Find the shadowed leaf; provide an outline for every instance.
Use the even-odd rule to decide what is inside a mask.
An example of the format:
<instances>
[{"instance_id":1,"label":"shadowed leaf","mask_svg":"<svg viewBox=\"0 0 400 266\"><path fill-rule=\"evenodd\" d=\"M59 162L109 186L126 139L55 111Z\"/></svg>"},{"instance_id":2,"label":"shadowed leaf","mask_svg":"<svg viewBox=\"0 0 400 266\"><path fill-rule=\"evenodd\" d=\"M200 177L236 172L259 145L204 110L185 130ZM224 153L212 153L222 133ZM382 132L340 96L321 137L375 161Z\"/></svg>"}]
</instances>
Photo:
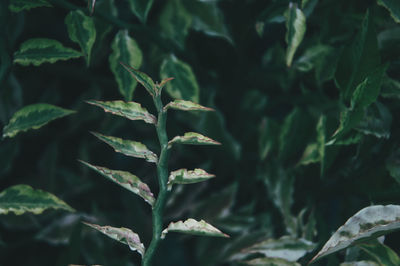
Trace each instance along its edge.
<instances>
[{"instance_id":1,"label":"shadowed leaf","mask_svg":"<svg viewBox=\"0 0 400 266\"><path fill-rule=\"evenodd\" d=\"M215 177L215 175L207 173L207 172L202 169L197 169L192 170L182 169L181 169L174 171L171 172L169 176L168 184L168 190L171 190L173 184L189 184L201 182L209 179Z\"/></svg>"},{"instance_id":2,"label":"shadowed leaf","mask_svg":"<svg viewBox=\"0 0 400 266\"><path fill-rule=\"evenodd\" d=\"M280 258L257 258L248 261L244 261L240 263L243 265L260 266L300 266L302 265L296 262L287 261L287 260Z\"/></svg>"},{"instance_id":3,"label":"shadowed leaf","mask_svg":"<svg viewBox=\"0 0 400 266\"><path fill-rule=\"evenodd\" d=\"M381 243L377 240L374 240L367 243L363 243L357 246L360 248L372 257L376 261L381 265L390 266L396 266L400 265L400 259L396 252L394 251L389 247Z\"/></svg>"},{"instance_id":4,"label":"shadowed leaf","mask_svg":"<svg viewBox=\"0 0 400 266\"><path fill-rule=\"evenodd\" d=\"M393 19L398 23L400 23L400 2L397 0L377 0L377 3L382 6L386 8L390 13Z\"/></svg>"},{"instance_id":5,"label":"shadowed leaf","mask_svg":"<svg viewBox=\"0 0 400 266\"><path fill-rule=\"evenodd\" d=\"M10 0L10 2L9 6L10 10L14 12L18 12L24 10L28 10L32 8L43 7L52 7L52 5L46 0Z\"/></svg>"},{"instance_id":6,"label":"shadowed leaf","mask_svg":"<svg viewBox=\"0 0 400 266\"><path fill-rule=\"evenodd\" d=\"M130 7L132 11L139 19L142 23L145 23L149 12L153 4L154 0L129 0Z\"/></svg>"},{"instance_id":7,"label":"shadowed leaf","mask_svg":"<svg viewBox=\"0 0 400 266\"><path fill-rule=\"evenodd\" d=\"M194 235L205 236L222 237L229 238L229 235L223 233L219 230L211 225L207 223L204 220L198 221L190 218L184 222L182 221L175 222L171 222L167 228L162 231L161 239L165 238L166 234L169 232L176 232L190 234Z\"/></svg>"}]
</instances>

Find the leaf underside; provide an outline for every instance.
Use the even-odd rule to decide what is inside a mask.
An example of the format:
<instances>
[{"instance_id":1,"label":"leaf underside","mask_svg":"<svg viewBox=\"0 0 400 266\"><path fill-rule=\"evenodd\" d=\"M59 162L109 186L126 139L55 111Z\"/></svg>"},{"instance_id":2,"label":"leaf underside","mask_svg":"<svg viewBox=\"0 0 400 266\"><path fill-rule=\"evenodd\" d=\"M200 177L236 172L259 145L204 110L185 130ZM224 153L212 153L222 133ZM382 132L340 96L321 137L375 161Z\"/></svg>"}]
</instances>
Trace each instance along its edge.
<instances>
[{"instance_id":1,"label":"leaf underside","mask_svg":"<svg viewBox=\"0 0 400 266\"><path fill-rule=\"evenodd\" d=\"M190 218L191 219L189 219L185 221L171 222L167 228L162 231L162 233L161 238L164 239L167 233L170 232L176 232L189 234L203 236L207 236L220 237L229 238L229 235L223 233L219 230L211 225L205 222L204 220L198 221L195 220Z\"/></svg>"},{"instance_id":2,"label":"leaf underside","mask_svg":"<svg viewBox=\"0 0 400 266\"><path fill-rule=\"evenodd\" d=\"M215 175L207 173L205 170L201 169L188 170L186 169L178 169L180 170L173 171L170 173L168 183L168 190L171 190L173 184L189 184L201 182L209 179L215 177Z\"/></svg>"},{"instance_id":3,"label":"leaf underside","mask_svg":"<svg viewBox=\"0 0 400 266\"><path fill-rule=\"evenodd\" d=\"M180 144L199 145L218 145L222 144L212 139L195 132L188 132L183 135L185 136L178 136L174 137L170 142L169 140L169 146L170 146L175 143Z\"/></svg>"}]
</instances>

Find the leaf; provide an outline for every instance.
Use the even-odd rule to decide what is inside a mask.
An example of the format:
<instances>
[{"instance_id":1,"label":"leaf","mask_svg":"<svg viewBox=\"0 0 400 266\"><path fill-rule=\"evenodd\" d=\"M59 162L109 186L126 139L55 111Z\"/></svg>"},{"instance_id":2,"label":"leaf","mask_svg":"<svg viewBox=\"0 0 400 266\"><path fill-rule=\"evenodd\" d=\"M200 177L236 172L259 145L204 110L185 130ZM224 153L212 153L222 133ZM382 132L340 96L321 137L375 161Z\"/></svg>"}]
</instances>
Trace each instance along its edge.
<instances>
[{"instance_id":1,"label":"leaf","mask_svg":"<svg viewBox=\"0 0 400 266\"><path fill-rule=\"evenodd\" d=\"M354 109L348 109L342 112L340 116L340 123L338 128L334 133L329 142L327 142L327 145L338 144L338 141L342 139L348 132L359 124L359 123L363 118L365 114L365 110L363 109L358 108ZM357 143L359 139L359 136L355 136L355 142L351 141L347 143L353 143Z\"/></svg>"},{"instance_id":2,"label":"leaf","mask_svg":"<svg viewBox=\"0 0 400 266\"><path fill-rule=\"evenodd\" d=\"M175 143L180 144L200 145L220 145L222 144L218 142L209 138L198 133L192 132L188 132L183 135L185 136L177 136L172 139L168 144L170 146Z\"/></svg>"},{"instance_id":3,"label":"leaf","mask_svg":"<svg viewBox=\"0 0 400 266\"><path fill-rule=\"evenodd\" d=\"M142 182L138 177L130 173L125 171L113 170L103 167L92 165L84 161L80 161L80 162L99 173L108 179L114 182L128 190L138 195L144 199L148 203L153 206L155 202L155 198L147 184Z\"/></svg>"},{"instance_id":4,"label":"leaf","mask_svg":"<svg viewBox=\"0 0 400 266\"><path fill-rule=\"evenodd\" d=\"M96 4L96 0L88 0L88 10L91 17L94 13L95 8Z\"/></svg>"},{"instance_id":5,"label":"leaf","mask_svg":"<svg viewBox=\"0 0 400 266\"><path fill-rule=\"evenodd\" d=\"M257 258L248 261L244 261L240 263L244 265L259 266L300 266L302 265L296 262L287 261L287 260L280 258Z\"/></svg>"},{"instance_id":6,"label":"leaf","mask_svg":"<svg viewBox=\"0 0 400 266\"><path fill-rule=\"evenodd\" d=\"M65 21L70 39L74 42L79 44L84 55L88 66L90 63L91 51L96 39L96 31L94 23L92 18L85 15L80 9L76 11L72 11L66 16Z\"/></svg>"},{"instance_id":7,"label":"leaf","mask_svg":"<svg viewBox=\"0 0 400 266\"><path fill-rule=\"evenodd\" d=\"M52 194L38 189L34 189L28 185L21 184L10 187L4 190L0 194L0 214L7 214L12 211L14 214L19 215L29 212L35 214L40 214L44 211L48 209L61 209L67 211L74 212L75 210L68 205L63 201L58 198Z\"/></svg>"},{"instance_id":8,"label":"leaf","mask_svg":"<svg viewBox=\"0 0 400 266\"><path fill-rule=\"evenodd\" d=\"M367 261L363 260L365 261L359 261L345 262L340 264L340 266L378 266L380 265L373 261Z\"/></svg>"},{"instance_id":9,"label":"leaf","mask_svg":"<svg viewBox=\"0 0 400 266\"><path fill-rule=\"evenodd\" d=\"M209 179L215 177L215 175L207 173L205 170L196 168L197 169L192 170L182 169L177 170L170 173L169 178L167 185L168 185L168 190L171 190L173 184L189 184L201 182Z\"/></svg>"},{"instance_id":10,"label":"leaf","mask_svg":"<svg viewBox=\"0 0 400 266\"><path fill-rule=\"evenodd\" d=\"M137 70L122 62L120 62L120 63L131 75L136 81L143 85L150 95L154 97L157 93L156 86L153 80L146 74Z\"/></svg>"},{"instance_id":11,"label":"leaf","mask_svg":"<svg viewBox=\"0 0 400 266\"><path fill-rule=\"evenodd\" d=\"M316 261L328 255L346 248L361 241L365 241L369 239L377 238L379 236L384 235L400 228L400 205L387 205L385 206L379 205L366 207L347 220L345 224L338 229L326 243L316 256L311 261Z\"/></svg>"},{"instance_id":12,"label":"leaf","mask_svg":"<svg viewBox=\"0 0 400 266\"><path fill-rule=\"evenodd\" d=\"M297 164L300 165L306 165L319 162L321 159L319 152L317 143L312 143L308 144L304 151L304 152L300 160Z\"/></svg>"},{"instance_id":13,"label":"leaf","mask_svg":"<svg viewBox=\"0 0 400 266\"><path fill-rule=\"evenodd\" d=\"M13 137L20 132L27 131L31 129L37 129L56 119L75 113L75 111L61 108L53 105L40 103L26 106L21 109L14 114L7 125L3 128L3 137Z\"/></svg>"},{"instance_id":14,"label":"leaf","mask_svg":"<svg viewBox=\"0 0 400 266\"><path fill-rule=\"evenodd\" d=\"M395 150L386 161L386 168L392 178L394 178L400 185L400 150Z\"/></svg>"},{"instance_id":15,"label":"leaf","mask_svg":"<svg viewBox=\"0 0 400 266\"><path fill-rule=\"evenodd\" d=\"M86 101L90 104L103 108L105 112L109 112L115 115L121 116L131 120L142 120L150 124L157 124L156 117L151 114L144 108L138 103L134 102L112 101Z\"/></svg>"},{"instance_id":16,"label":"leaf","mask_svg":"<svg viewBox=\"0 0 400 266\"><path fill-rule=\"evenodd\" d=\"M97 230L111 238L129 246L129 247L132 251L136 251L142 255L142 258L145 252L145 248L143 244L141 242L138 234L134 233L134 232L127 228L121 227L122 228L117 228L109 226L100 226L95 224L91 224L86 222L83 222L84 224L93 228Z\"/></svg>"},{"instance_id":17,"label":"leaf","mask_svg":"<svg viewBox=\"0 0 400 266\"><path fill-rule=\"evenodd\" d=\"M92 132L92 134L112 147L113 147L116 152L122 153L128 156L139 158L142 158L149 162L157 163L158 159L156 154L151 151L142 143L128 140L124 140L120 138L110 136L106 136L101 134Z\"/></svg>"},{"instance_id":18,"label":"leaf","mask_svg":"<svg viewBox=\"0 0 400 266\"><path fill-rule=\"evenodd\" d=\"M145 23L149 12L153 4L154 0L129 0L130 7L132 12L136 15L142 23Z\"/></svg>"},{"instance_id":19,"label":"leaf","mask_svg":"<svg viewBox=\"0 0 400 266\"><path fill-rule=\"evenodd\" d=\"M164 239L167 233L170 232L176 232L190 234L194 235L205 236L222 237L229 238L229 235L223 233L219 230L211 225L207 223L204 220L198 221L190 218L184 222L183 221L173 222L170 223L167 228L162 231L162 233L161 238Z\"/></svg>"},{"instance_id":20,"label":"leaf","mask_svg":"<svg viewBox=\"0 0 400 266\"><path fill-rule=\"evenodd\" d=\"M214 111L214 109L202 106L202 105L190 101L180 100L174 100L174 101L167 104L164 108L166 110L170 108L173 109L187 111Z\"/></svg>"},{"instance_id":21,"label":"leaf","mask_svg":"<svg viewBox=\"0 0 400 266\"><path fill-rule=\"evenodd\" d=\"M115 36L112 42L111 46L112 52L109 58L110 68L113 74L118 85L119 90L126 102L132 100L133 94L135 89L137 85L137 77L132 73L133 71L141 66L143 57L142 52L138 45L134 39L130 37L127 30L120 30ZM121 67L120 63L121 63L125 70ZM152 88L154 87L154 84L151 84ZM132 68L127 66L129 65L133 67ZM126 64L122 64L123 61ZM131 74L134 78L133 80ZM138 81L142 84L144 83Z\"/></svg>"},{"instance_id":22,"label":"leaf","mask_svg":"<svg viewBox=\"0 0 400 266\"><path fill-rule=\"evenodd\" d=\"M375 259L375 261L379 263L379 265L391 266L395 266L400 265L400 259L398 255L389 247L383 244L376 240L365 243L364 243L357 245L368 254Z\"/></svg>"},{"instance_id":23,"label":"leaf","mask_svg":"<svg viewBox=\"0 0 400 266\"><path fill-rule=\"evenodd\" d=\"M46 0L10 0L9 9L14 12L19 12L24 10L28 10L33 8L42 7L52 7L52 5Z\"/></svg>"},{"instance_id":24,"label":"leaf","mask_svg":"<svg viewBox=\"0 0 400 266\"><path fill-rule=\"evenodd\" d=\"M174 77L175 79L173 83L166 83L166 89L168 93L171 97L175 99L179 99L191 101L197 103L199 102L199 86L196 79L191 67L186 63L178 59L173 55L169 55L163 62L161 66L160 75L162 79L170 77Z\"/></svg>"},{"instance_id":25,"label":"leaf","mask_svg":"<svg viewBox=\"0 0 400 266\"><path fill-rule=\"evenodd\" d=\"M65 47L59 42L55 40L42 38L33 38L28 40L21 44L20 49L14 53L14 63L17 63L26 66L30 64L37 66L47 62L50 63L54 63L60 60L66 60L81 57L82 53L70 48Z\"/></svg>"},{"instance_id":26,"label":"leaf","mask_svg":"<svg viewBox=\"0 0 400 266\"><path fill-rule=\"evenodd\" d=\"M278 142L279 132L279 128L278 124L274 121L270 119L264 117L260 125L259 130L259 137L258 141L259 151L259 157L261 160L265 160L272 152L276 147Z\"/></svg>"},{"instance_id":27,"label":"leaf","mask_svg":"<svg viewBox=\"0 0 400 266\"><path fill-rule=\"evenodd\" d=\"M377 3L382 6L386 8L390 13L393 19L398 23L400 23L400 2L396 0L377 0Z\"/></svg>"},{"instance_id":28,"label":"leaf","mask_svg":"<svg viewBox=\"0 0 400 266\"><path fill-rule=\"evenodd\" d=\"M285 39L288 46L286 53L286 63L289 68L292 63L294 55L297 49L302 41L306 31L306 18L302 11L297 6L297 4L290 3L288 9L284 15L286 19L286 30L287 28Z\"/></svg>"},{"instance_id":29,"label":"leaf","mask_svg":"<svg viewBox=\"0 0 400 266\"><path fill-rule=\"evenodd\" d=\"M366 135L372 135L378 138L390 138L390 131L392 119L392 116L389 110L382 104L377 102L368 108L364 117L356 127L355 129L360 132Z\"/></svg>"}]
</instances>

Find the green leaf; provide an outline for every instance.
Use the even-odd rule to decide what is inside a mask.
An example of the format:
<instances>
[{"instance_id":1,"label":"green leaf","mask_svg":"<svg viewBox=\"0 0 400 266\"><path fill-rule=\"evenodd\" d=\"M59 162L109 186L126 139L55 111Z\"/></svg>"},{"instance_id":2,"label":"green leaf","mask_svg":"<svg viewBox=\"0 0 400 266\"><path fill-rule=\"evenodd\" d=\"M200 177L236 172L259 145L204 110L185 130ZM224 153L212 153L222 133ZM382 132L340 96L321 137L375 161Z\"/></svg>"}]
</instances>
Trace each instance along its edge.
<instances>
[{"instance_id":1,"label":"green leaf","mask_svg":"<svg viewBox=\"0 0 400 266\"><path fill-rule=\"evenodd\" d=\"M136 81L143 85L150 95L154 97L158 92L156 89L156 86L153 80L146 74L137 70L126 64L122 62L119 63L131 74L131 75Z\"/></svg>"},{"instance_id":2,"label":"green leaf","mask_svg":"<svg viewBox=\"0 0 400 266\"><path fill-rule=\"evenodd\" d=\"M157 163L158 159L156 154L151 151L142 143L128 140L124 140L120 138L110 136L106 136L98 133L91 133L112 147L113 147L116 152L122 153L128 156L139 158L142 158L149 162Z\"/></svg>"},{"instance_id":3,"label":"green leaf","mask_svg":"<svg viewBox=\"0 0 400 266\"><path fill-rule=\"evenodd\" d=\"M285 39L288 46L286 53L286 63L289 68L292 63L294 55L297 49L301 43L305 34L306 30L306 18L302 11L297 6L297 4L290 3L288 9L284 15L286 19L286 30L287 28Z\"/></svg>"},{"instance_id":4,"label":"green leaf","mask_svg":"<svg viewBox=\"0 0 400 266\"><path fill-rule=\"evenodd\" d=\"M320 174L321 178L324 174L327 166L327 161L328 159L325 154L326 154L326 117L322 115L319 120L317 124L316 130L317 132L317 143L316 143L320 161Z\"/></svg>"},{"instance_id":5,"label":"green leaf","mask_svg":"<svg viewBox=\"0 0 400 266\"><path fill-rule=\"evenodd\" d=\"M166 110L170 108L173 109L187 111L214 111L214 109L202 106L202 105L190 101L180 100L174 100L174 101L167 104L164 108Z\"/></svg>"},{"instance_id":6,"label":"green leaf","mask_svg":"<svg viewBox=\"0 0 400 266\"><path fill-rule=\"evenodd\" d=\"M271 119L263 118L259 128L259 138L258 142L259 148L259 156L261 160L265 160L269 154L273 153L272 152L276 147L278 142L279 132L279 127L277 123Z\"/></svg>"},{"instance_id":7,"label":"green leaf","mask_svg":"<svg viewBox=\"0 0 400 266\"><path fill-rule=\"evenodd\" d=\"M171 190L173 184L189 184L201 182L209 179L215 177L215 175L207 173L204 169L196 169L192 170L182 169L177 170L170 173L169 178L167 185L168 185L168 190Z\"/></svg>"},{"instance_id":8,"label":"green leaf","mask_svg":"<svg viewBox=\"0 0 400 266\"><path fill-rule=\"evenodd\" d=\"M146 123L157 124L156 117L151 114L144 108L138 103L134 102L112 101L88 101L88 103L103 108L105 112L109 112L115 115L121 116L131 120L142 120L146 122Z\"/></svg>"},{"instance_id":9,"label":"green leaf","mask_svg":"<svg viewBox=\"0 0 400 266\"><path fill-rule=\"evenodd\" d=\"M360 132L367 135L372 135L378 138L390 138L390 131L392 120L392 116L388 108L382 104L377 102L371 106L367 109L364 117L356 127L355 129Z\"/></svg>"},{"instance_id":10,"label":"green leaf","mask_svg":"<svg viewBox=\"0 0 400 266\"><path fill-rule=\"evenodd\" d=\"M40 103L26 106L21 109L14 114L7 125L3 128L3 137L13 137L20 132L26 131L32 129L37 129L56 119L75 113L75 111L64 109L53 105Z\"/></svg>"},{"instance_id":11,"label":"green leaf","mask_svg":"<svg viewBox=\"0 0 400 266\"><path fill-rule=\"evenodd\" d=\"M16 213L14 214L19 215L29 212L35 214L40 214L44 211L48 209L60 209L72 212L76 211L68 205L63 201L58 198L52 194L38 189L36 190L28 185L21 184L10 187L6 189L0 193L0 214L7 214L10 212Z\"/></svg>"},{"instance_id":12,"label":"green leaf","mask_svg":"<svg viewBox=\"0 0 400 266\"><path fill-rule=\"evenodd\" d=\"M117 228L109 226L100 226L95 224L91 224L86 222L83 222L84 224L89 226L95 229L111 238L129 246L129 247L132 251L136 251L142 255L142 258L145 252L145 248L143 244L141 242L138 234L134 233L134 232L127 228L121 227L123 228Z\"/></svg>"},{"instance_id":13,"label":"green leaf","mask_svg":"<svg viewBox=\"0 0 400 266\"><path fill-rule=\"evenodd\" d=\"M395 150L386 161L386 168L392 178L393 177L400 185L400 150Z\"/></svg>"},{"instance_id":14,"label":"green leaf","mask_svg":"<svg viewBox=\"0 0 400 266\"><path fill-rule=\"evenodd\" d=\"M382 6L386 8L390 13L393 19L398 23L400 23L400 2L397 0L377 0L377 3Z\"/></svg>"},{"instance_id":15,"label":"green leaf","mask_svg":"<svg viewBox=\"0 0 400 266\"><path fill-rule=\"evenodd\" d=\"M376 205L362 209L349 219L347 220L345 224L338 229L326 243L316 256L311 261L316 261L330 254L337 252L361 241L365 241L369 239L373 239L391 232L400 228L400 205L388 205L384 206L380 205Z\"/></svg>"},{"instance_id":16,"label":"green leaf","mask_svg":"<svg viewBox=\"0 0 400 266\"><path fill-rule=\"evenodd\" d=\"M123 96L126 101L132 100L133 94L135 89L137 85L137 81L135 81L139 78L134 75L135 71L133 68L138 69L142 63L142 52L134 39L130 37L127 30L119 30L112 42L111 48L112 52L109 58L110 66L111 70L113 73L118 86L120 92ZM150 88L154 88L154 83L152 83ZM122 61L128 65L123 64L122 63L123 67L120 64ZM129 64L134 68L128 67ZM129 72L122 68L126 68ZM133 75L134 79L130 76ZM140 80L138 81L143 84Z\"/></svg>"},{"instance_id":17,"label":"green leaf","mask_svg":"<svg viewBox=\"0 0 400 266\"><path fill-rule=\"evenodd\" d=\"M142 23L145 23L149 12L153 4L154 0L129 0L130 7L132 12L136 15Z\"/></svg>"},{"instance_id":18,"label":"green leaf","mask_svg":"<svg viewBox=\"0 0 400 266\"><path fill-rule=\"evenodd\" d=\"M258 266L300 266L302 265L296 262L292 262L281 258L257 258L250 260L241 262L241 264L245 265Z\"/></svg>"},{"instance_id":19,"label":"green leaf","mask_svg":"<svg viewBox=\"0 0 400 266\"><path fill-rule=\"evenodd\" d=\"M168 144L170 146L175 143L180 144L200 145L220 145L222 144L212 139L195 132L188 132L183 135L185 136L177 136L172 139Z\"/></svg>"},{"instance_id":20,"label":"green leaf","mask_svg":"<svg viewBox=\"0 0 400 266\"><path fill-rule=\"evenodd\" d=\"M320 162L321 159L317 143L312 143L308 144L304 151L304 152L299 162L298 161L298 165L306 165L314 163Z\"/></svg>"},{"instance_id":21,"label":"green leaf","mask_svg":"<svg viewBox=\"0 0 400 266\"><path fill-rule=\"evenodd\" d=\"M185 221L171 222L166 229L165 228L162 232L161 238L164 239L167 233L170 232L176 232L190 234L194 235L205 236L222 237L229 238L229 235L223 233L219 230L211 225L207 223L203 220L199 221L197 221L191 218L189 218L189 219Z\"/></svg>"},{"instance_id":22,"label":"green leaf","mask_svg":"<svg viewBox=\"0 0 400 266\"><path fill-rule=\"evenodd\" d=\"M88 0L88 10L90 15L92 16L94 13L95 8L96 4L96 0Z\"/></svg>"},{"instance_id":23,"label":"green leaf","mask_svg":"<svg viewBox=\"0 0 400 266\"><path fill-rule=\"evenodd\" d=\"M382 83L381 97L387 98L400 99L400 83L399 81L386 76L383 80ZM400 34L400 30L399 28L399 32Z\"/></svg>"},{"instance_id":24,"label":"green leaf","mask_svg":"<svg viewBox=\"0 0 400 266\"><path fill-rule=\"evenodd\" d=\"M39 66L43 63L53 63L60 60L66 60L81 57L82 53L70 48L65 47L59 42L55 40L42 38L34 38L28 40L21 44L20 49L14 53L14 62L25 66L32 64L35 66Z\"/></svg>"},{"instance_id":25,"label":"green leaf","mask_svg":"<svg viewBox=\"0 0 400 266\"><path fill-rule=\"evenodd\" d=\"M153 206L155 202L155 198L147 184L142 182L138 177L130 173L125 171L113 170L103 167L92 165L84 161L80 161L80 162L99 173L108 179L114 182L128 190L138 195L144 199L148 203Z\"/></svg>"},{"instance_id":26,"label":"green leaf","mask_svg":"<svg viewBox=\"0 0 400 266\"><path fill-rule=\"evenodd\" d=\"M380 266L380 265L373 261L367 261L363 260L365 261L359 261L345 262L340 264L340 266Z\"/></svg>"},{"instance_id":27,"label":"green leaf","mask_svg":"<svg viewBox=\"0 0 400 266\"><path fill-rule=\"evenodd\" d=\"M19 12L23 10L28 10L32 8L43 7L52 7L52 5L46 0L10 0L9 9L14 12Z\"/></svg>"},{"instance_id":28,"label":"green leaf","mask_svg":"<svg viewBox=\"0 0 400 266\"><path fill-rule=\"evenodd\" d=\"M375 259L375 261L379 263L379 265L391 266L395 266L400 265L400 259L398 255L392 249L376 240L365 243L364 243L357 245L368 254Z\"/></svg>"},{"instance_id":29,"label":"green leaf","mask_svg":"<svg viewBox=\"0 0 400 266\"><path fill-rule=\"evenodd\" d=\"M191 101L197 103L199 102L199 96L200 90L195 76L190 65L178 59L173 55L169 55L163 62L161 66L160 74L162 79L170 77L174 77L175 79L173 83L166 83L166 89L168 93L172 98L186 100Z\"/></svg>"},{"instance_id":30,"label":"green leaf","mask_svg":"<svg viewBox=\"0 0 400 266\"><path fill-rule=\"evenodd\" d=\"M78 43L85 57L88 67L90 63L91 50L96 39L96 31L94 23L93 18L86 16L82 11L78 10L76 11L72 11L66 16L65 21L70 39L76 43Z\"/></svg>"}]
</instances>

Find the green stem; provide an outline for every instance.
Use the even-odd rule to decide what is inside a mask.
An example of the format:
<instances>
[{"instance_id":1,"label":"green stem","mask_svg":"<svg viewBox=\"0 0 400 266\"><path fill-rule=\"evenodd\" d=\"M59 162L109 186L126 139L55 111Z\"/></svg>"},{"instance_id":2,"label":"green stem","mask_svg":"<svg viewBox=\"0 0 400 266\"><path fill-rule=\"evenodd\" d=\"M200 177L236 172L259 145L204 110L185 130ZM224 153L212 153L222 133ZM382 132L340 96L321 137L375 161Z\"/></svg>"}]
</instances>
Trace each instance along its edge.
<instances>
[{"instance_id":1,"label":"green stem","mask_svg":"<svg viewBox=\"0 0 400 266\"><path fill-rule=\"evenodd\" d=\"M142 262L142 266L150 266L161 240L161 235L163 228L163 213L165 206L168 194L167 186L168 172L168 159L169 157L168 140L166 129L166 125L167 113L163 109L163 107L161 99L161 95L156 95L154 98L154 102L158 112L158 120L156 128L159 141L160 142L161 150L158 163L157 164L157 170L159 186L159 193L155 204L152 210L153 230L153 234L152 239L148 248L143 258Z\"/></svg>"}]
</instances>

